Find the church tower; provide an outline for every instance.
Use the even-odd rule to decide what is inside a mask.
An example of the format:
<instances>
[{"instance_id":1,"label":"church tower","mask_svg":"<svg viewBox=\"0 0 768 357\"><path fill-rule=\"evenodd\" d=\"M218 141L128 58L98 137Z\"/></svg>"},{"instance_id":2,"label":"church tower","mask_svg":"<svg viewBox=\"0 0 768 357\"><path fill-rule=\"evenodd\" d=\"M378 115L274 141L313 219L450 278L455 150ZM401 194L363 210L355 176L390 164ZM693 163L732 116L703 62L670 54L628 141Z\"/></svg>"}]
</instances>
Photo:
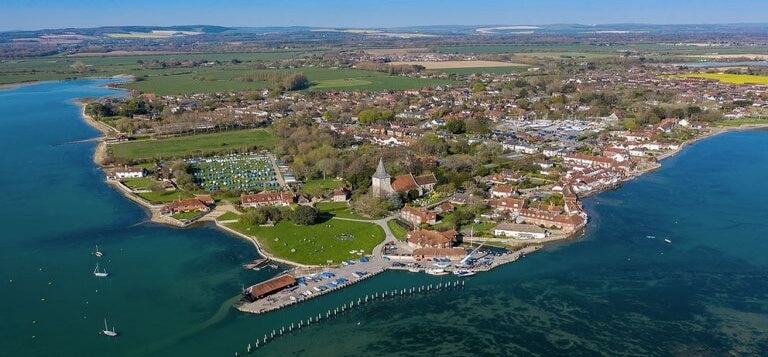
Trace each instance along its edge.
<instances>
[{"instance_id":1,"label":"church tower","mask_svg":"<svg viewBox=\"0 0 768 357\"><path fill-rule=\"evenodd\" d=\"M393 192L393 189L391 185L391 178L387 172L384 166L382 158L380 160L376 171L372 177L372 182L371 193L375 196L382 198L386 198L389 194Z\"/></svg>"}]
</instances>

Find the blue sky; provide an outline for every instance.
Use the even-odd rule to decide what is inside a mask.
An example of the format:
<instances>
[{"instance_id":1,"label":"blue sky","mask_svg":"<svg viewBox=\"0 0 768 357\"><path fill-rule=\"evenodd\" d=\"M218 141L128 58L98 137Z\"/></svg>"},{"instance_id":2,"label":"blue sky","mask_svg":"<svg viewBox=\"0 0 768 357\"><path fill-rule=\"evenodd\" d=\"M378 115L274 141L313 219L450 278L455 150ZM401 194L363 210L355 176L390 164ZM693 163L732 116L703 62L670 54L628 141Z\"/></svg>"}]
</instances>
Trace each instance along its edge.
<instances>
[{"instance_id":1,"label":"blue sky","mask_svg":"<svg viewBox=\"0 0 768 357\"><path fill-rule=\"evenodd\" d=\"M90 27L110 25L161 25L204 24L230 26L290 26L295 25L339 27L391 27L417 25L545 24L562 23L596 24L617 23L645 23L668 24L705 23L768 23L768 0L506 0L282 0L278 1L248 0L118 0L2 0L0 30L31 29L73 27Z\"/></svg>"}]
</instances>

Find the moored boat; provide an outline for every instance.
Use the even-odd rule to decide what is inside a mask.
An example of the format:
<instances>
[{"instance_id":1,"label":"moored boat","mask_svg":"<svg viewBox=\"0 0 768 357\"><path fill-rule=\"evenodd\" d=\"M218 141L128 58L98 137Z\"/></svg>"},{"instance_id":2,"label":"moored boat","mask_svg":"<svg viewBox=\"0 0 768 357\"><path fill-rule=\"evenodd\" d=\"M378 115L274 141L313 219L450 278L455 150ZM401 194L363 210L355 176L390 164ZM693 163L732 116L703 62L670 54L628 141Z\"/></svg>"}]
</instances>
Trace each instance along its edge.
<instances>
[{"instance_id":1,"label":"moored boat","mask_svg":"<svg viewBox=\"0 0 768 357\"><path fill-rule=\"evenodd\" d=\"M468 270L455 270L453 274L459 277L465 277L472 276L476 274L476 272Z\"/></svg>"},{"instance_id":2,"label":"moored boat","mask_svg":"<svg viewBox=\"0 0 768 357\"><path fill-rule=\"evenodd\" d=\"M112 330L108 329L106 317L104 320L105 326L104 330L101 331L101 333L109 337L114 337L118 336L118 334L113 326Z\"/></svg>"},{"instance_id":3,"label":"moored boat","mask_svg":"<svg viewBox=\"0 0 768 357\"><path fill-rule=\"evenodd\" d=\"M101 271L100 272L98 262L93 273L95 277L107 277L108 275L108 274L105 268L104 271Z\"/></svg>"}]
</instances>

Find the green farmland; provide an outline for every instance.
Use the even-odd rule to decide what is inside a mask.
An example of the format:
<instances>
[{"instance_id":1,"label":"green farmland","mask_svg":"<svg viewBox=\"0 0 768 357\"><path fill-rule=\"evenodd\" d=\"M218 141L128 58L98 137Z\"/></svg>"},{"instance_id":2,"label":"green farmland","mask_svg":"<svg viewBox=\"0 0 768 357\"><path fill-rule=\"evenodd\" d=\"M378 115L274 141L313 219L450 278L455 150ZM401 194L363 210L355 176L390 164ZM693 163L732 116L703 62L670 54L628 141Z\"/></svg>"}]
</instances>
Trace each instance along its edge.
<instances>
[{"instance_id":1,"label":"green farmland","mask_svg":"<svg viewBox=\"0 0 768 357\"><path fill-rule=\"evenodd\" d=\"M109 77L117 75L127 75L135 77L137 81L126 83L120 86L130 89L162 95L258 90L268 87L269 83L265 81L246 81L250 77L261 78L276 72L286 73L301 72L306 74L311 83L310 90L354 89L375 91L390 90L400 90L452 83L452 81L443 79L428 79L394 76L379 72L340 68L308 67L288 69L254 69L254 61L265 61L312 56L318 52L262 52L255 53L148 55L99 57L50 57L44 58L0 61L0 84L19 83L46 80L59 80L83 77ZM193 67L179 67L150 69L144 68L143 63L172 60L192 60L213 62L209 65ZM87 71L78 74L71 66L77 61L83 62L87 67Z\"/></svg>"},{"instance_id":2,"label":"green farmland","mask_svg":"<svg viewBox=\"0 0 768 357\"><path fill-rule=\"evenodd\" d=\"M251 129L208 134L161 139L152 139L114 144L109 146L111 157L124 160L143 161L158 159L182 158L235 151L249 151L255 149L268 149L272 147L275 139L270 131L263 129Z\"/></svg>"}]
</instances>

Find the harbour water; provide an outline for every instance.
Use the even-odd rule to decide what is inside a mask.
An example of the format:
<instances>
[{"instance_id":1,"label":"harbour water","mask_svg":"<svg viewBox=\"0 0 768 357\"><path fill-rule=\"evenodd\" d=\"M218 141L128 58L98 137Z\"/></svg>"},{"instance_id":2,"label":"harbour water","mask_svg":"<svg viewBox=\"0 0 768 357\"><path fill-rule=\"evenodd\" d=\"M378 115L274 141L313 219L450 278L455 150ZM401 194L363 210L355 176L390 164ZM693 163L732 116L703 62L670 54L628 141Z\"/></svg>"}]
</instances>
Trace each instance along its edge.
<instances>
[{"instance_id":1,"label":"harbour water","mask_svg":"<svg viewBox=\"0 0 768 357\"><path fill-rule=\"evenodd\" d=\"M262 355L334 356L339 355L592 355L596 354L677 355L719 354L768 355L768 189L768 131L736 131L702 140L663 162L663 168L584 201L592 219L583 238L550 246L515 263L469 278L464 288L429 294L417 294L374 302L279 339L257 350ZM274 276L275 270L243 271L240 265L257 257L250 244L206 226L180 230L147 223L145 211L105 185L101 171L91 162L95 142L67 144L98 135L81 120L72 98L108 95L112 91L98 87L104 80L41 83L0 91L0 187L3 199L0 208L0 297L0 355L53 356L232 355L268 332L374 292L456 280L402 272L387 272L340 291L265 315L240 314L230 304L242 286ZM90 254L97 243L105 255L100 261L111 275L100 280L91 274L98 259ZM105 316L121 335L113 339L99 335Z\"/></svg>"}]
</instances>

